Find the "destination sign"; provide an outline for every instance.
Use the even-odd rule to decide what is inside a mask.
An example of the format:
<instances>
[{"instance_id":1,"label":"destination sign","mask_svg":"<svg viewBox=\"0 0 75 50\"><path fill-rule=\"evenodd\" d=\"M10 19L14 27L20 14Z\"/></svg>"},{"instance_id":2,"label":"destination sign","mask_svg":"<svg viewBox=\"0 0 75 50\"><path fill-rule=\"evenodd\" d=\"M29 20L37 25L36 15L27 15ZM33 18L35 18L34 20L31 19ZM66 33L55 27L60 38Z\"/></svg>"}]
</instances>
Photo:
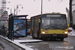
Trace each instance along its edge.
<instances>
[{"instance_id":1,"label":"destination sign","mask_svg":"<svg viewBox=\"0 0 75 50\"><path fill-rule=\"evenodd\" d=\"M61 15L46 15L46 17L61 17Z\"/></svg>"}]
</instances>

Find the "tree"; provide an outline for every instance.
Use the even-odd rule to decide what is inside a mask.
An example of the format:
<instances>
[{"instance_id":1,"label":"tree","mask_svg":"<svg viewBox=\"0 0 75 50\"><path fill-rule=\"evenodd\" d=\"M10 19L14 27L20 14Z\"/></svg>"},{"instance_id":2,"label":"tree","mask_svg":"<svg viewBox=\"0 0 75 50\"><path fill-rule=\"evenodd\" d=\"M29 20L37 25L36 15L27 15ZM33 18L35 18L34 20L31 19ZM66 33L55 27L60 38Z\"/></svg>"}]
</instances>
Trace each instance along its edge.
<instances>
[{"instance_id":1,"label":"tree","mask_svg":"<svg viewBox=\"0 0 75 50\"><path fill-rule=\"evenodd\" d=\"M72 11L72 1L74 0L69 0L69 11L70 23L70 27L72 27L73 20ZM62 1L64 0L60 0Z\"/></svg>"},{"instance_id":2,"label":"tree","mask_svg":"<svg viewBox=\"0 0 75 50\"><path fill-rule=\"evenodd\" d=\"M69 0L69 10L70 22L70 26L72 27L73 18L72 13L72 1L74 0Z\"/></svg>"},{"instance_id":3,"label":"tree","mask_svg":"<svg viewBox=\"0 0 75 50\"><path fill-rule=\"evenodd\" d=\"M70 27L72 27L73 20L72 11L72 1L74 0L69 0L69 11L70 23ZM62 2L63 0L60 1ZM49 1L50 1L51 0L49 0Z\"/></svg>"}]
</instances>

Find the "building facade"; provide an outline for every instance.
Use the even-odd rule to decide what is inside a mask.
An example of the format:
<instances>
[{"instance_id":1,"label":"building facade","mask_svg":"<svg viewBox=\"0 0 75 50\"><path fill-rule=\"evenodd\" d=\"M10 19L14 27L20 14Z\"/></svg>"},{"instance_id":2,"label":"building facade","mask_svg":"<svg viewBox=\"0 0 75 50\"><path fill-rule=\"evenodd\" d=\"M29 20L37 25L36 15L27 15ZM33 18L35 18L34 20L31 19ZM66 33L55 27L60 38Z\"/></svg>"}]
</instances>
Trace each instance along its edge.
<instances>
[{"instance_id":1,"label":"building facade","mask_svg":"<svg viewBox=\"0 0 75 50\"><path fill-rule=\"evenodd\" d=\"M75 23L75 0L73 0L72 3L72 13L73 19L73 23Z\"/></svg>"},{"instance_id":2,"label":"building facade","mask_svg":"<svg viewBox=\"0 0 75 50\"><path fill-rule=\"evenodd\" d=\"M0 9L0 17L1 17L3 13L3 9Z\"/></svg>"},{"instance_id":3,"label":"building facade","mask_svg":"<svg viewBox=\"0 0 75 50\"><path fill-rule=\"evenodd\" d=\"M5 10L6 12L6 0L0 0L0 17L3 17L4 13Z\"/></svg>"}]
</instances>

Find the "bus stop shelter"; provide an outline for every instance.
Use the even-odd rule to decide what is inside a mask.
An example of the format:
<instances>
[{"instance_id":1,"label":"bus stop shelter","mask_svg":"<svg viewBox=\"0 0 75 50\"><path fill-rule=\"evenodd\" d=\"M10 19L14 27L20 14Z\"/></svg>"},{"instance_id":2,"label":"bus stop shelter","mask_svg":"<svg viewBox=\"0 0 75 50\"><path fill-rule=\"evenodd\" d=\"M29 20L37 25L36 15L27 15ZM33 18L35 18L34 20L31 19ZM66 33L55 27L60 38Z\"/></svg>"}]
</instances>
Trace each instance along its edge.
<instances>
[{"instance_id":1,"label":"bus stop shelter","mask_svg":"<svg viewBox=\"0 0 75 50\"><path fill-rule=\"evenodd\" d=\"M14 37L26 37L27 35L27 26L26 28L27 24L27 18L25 18L29 15L11 15L10 17L9 15L8 26L8 31L9 29L8 36L9 39L14 39Z\"/></svg>"}]
</instances>

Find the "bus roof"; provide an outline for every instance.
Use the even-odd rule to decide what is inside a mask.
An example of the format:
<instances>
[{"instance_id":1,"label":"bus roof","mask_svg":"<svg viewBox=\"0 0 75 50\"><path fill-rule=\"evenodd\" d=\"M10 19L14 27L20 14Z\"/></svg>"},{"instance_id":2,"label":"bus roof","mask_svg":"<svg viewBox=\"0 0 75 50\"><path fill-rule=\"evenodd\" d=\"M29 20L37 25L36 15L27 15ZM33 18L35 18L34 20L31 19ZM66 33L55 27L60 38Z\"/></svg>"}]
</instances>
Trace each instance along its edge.
<instances>
[{"instance_id":1,"label":"bus roof","mask_svg":"<svg viewBox=\"0 0 75 50\"><path fill-rule=\"evenodd\" d=\"M56 13L52 12L54 13L46 13L33 16L30 18L35 17L40 17L41 15L52 14L63 14L61 13ZM63 15L65 15L64 13Z\"/></svg>"}]
</instances>

